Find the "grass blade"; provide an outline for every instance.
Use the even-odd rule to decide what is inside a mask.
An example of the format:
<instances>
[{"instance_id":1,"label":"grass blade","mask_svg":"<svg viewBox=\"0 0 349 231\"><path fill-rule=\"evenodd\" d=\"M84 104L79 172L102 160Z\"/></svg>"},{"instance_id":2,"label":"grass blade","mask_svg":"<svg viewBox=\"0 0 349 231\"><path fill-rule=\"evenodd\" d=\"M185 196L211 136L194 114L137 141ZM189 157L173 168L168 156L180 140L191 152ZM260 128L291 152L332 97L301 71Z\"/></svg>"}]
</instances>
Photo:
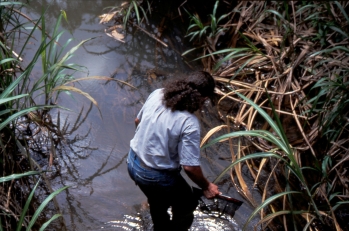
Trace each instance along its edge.
<instances>
[{"instance_id":1,"label":"grass blade","mask_svg":"<svg viewBox=\"0 0 349 231\"><path fill-rule=\"evenodd\" d=\"M280 129L277 125L268 114L251 100L243 95L237 92L235 92L237 95L246 101L259 112L259 113L267 122L273 129L276 133L277 133L278 137L283 138L282 133ZM282 142L285 144L284 139Z\"/></svg>"},{"instance_id":2,"label":"grass blade","mask_svg":"<svg viewBox=\"0 0 349 231\"><path fill-rule=\"evenodd\" d=\"M287 192L283 192L272 196L267 199L260 205L254 210L248 219L243 227L243 230L246 230L247 226L254 216L262 209L270 203L279 198L285 195L296 194L300 193L301 192L293 191L289 191Z\"/></svg>"},{"instance_id":3,"label":"grass blade","mask_svg":"<svg viewBox=\"0 0 349 231\"><path fill-rule=\"evenodd\" d=\"M57 190L52 193L43 201L35 212L27 228L27 231L30 231L32 227L35 223L38 217L49 202L58 194L69 187L68 185Z\"/></svg>"},{"instance_id":4,"label":"grass blade","mask_svg":"<svg viewBox=\"0 0 349 231\"><path fill-rule=\"evenodd\" d=\"M29 195L24 207L21 213L21 215L19 221L18 220L16 231L20 231L22 227L23 221L29 207L29 205L33 197L37 187L39 185L40 179L39 179Z\"/></svg>"},{"instance_id":5,"label":"grass blade","mask_svg":"<svg viewBox=\"0 0 349 231\"><path fill-rule=\"evenodd\" d=\"M41 173L42 172L34 171L29 171L24 173L18 174L13 174L8 176L2 177L0 179L0 183L7 182L5 181L10 181L15 179L19 179L23 177L26 177L32 175L37 175Z\"/></svg>"},{"instance_id":6,"label":"grass blade","mask_svg":"<svg viewBox=\"0 0 349 231\"><path fill-rule=\"evenodd\" d=\"M18 99L29 95L27 94L22 94L20 95L15 96L6 98L0 98L0 105L13 100Z\"/></svg>"},{"instance_id":7,"label":"grass blade","mask_svg":"<svg viewBox=\"0 0 349 231\"><path fill-rule=\"evenodd\" d=\"M3 122L0 125L0 131L12 121L16 119L18 117L25 115L29 112L44 108L51 108L58 107L53 105L51 106L35 106L30 108L24 109L14 114L9 117Z\"/></svg>"},{"instance_id":8,"label":"grass blade","mask_svg":"<svg viewBox=\"0 0 349 231\"><path fill-rule=\"evenodd\" d=\"M48 221L43 224L39 231L44 231L51 222L58 218L62 216L61 214L55 214L55 215L51 217Z\"/></svg>"}]
</instances>

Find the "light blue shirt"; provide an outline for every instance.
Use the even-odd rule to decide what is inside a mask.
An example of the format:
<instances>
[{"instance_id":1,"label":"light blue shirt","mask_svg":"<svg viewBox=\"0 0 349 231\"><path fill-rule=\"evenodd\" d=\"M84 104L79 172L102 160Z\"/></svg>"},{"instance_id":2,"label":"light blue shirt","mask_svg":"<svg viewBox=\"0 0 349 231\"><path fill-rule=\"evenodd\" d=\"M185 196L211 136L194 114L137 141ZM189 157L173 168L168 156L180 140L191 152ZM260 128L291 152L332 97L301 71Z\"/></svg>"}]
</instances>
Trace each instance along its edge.
<instances>
[{"instance_id":1,"label":"light blue shirt","mask_svg":"<svg viewBox=\"0 0 349 231\"><path fill-rule=\"evenodd\" d=\"M200 166L200 126L197 117L193 114L186 111L176 111L172 112L171 109L167 108L163 104L163 89L158 89L152 92L136 117L140 120L140 122L136 130L134 138L131 140L130 145L132 149L143 161L147 166L158 169L178 169L180 165L195 166Z\"/></svg>"}]
</instances>

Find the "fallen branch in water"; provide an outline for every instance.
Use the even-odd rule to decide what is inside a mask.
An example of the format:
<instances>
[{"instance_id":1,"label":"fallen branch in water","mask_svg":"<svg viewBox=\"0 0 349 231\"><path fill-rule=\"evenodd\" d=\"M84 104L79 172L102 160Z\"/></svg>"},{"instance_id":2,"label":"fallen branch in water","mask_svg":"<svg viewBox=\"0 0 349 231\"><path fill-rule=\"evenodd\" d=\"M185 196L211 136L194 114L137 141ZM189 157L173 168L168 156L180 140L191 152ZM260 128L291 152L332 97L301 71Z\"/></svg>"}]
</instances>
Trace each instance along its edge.
<instances>
[{"instance_id":1,"label":"fallen branch in water","mask_svg":"<svg viewBox=\"0 0 349 231\"><path fill-rule=\"evenodd\" d=\"M129 20L129 24L130 22L131 24L139 29L155 40L163 45L163 46L168 47L168 45L159 39L154 35L150 33L136 24Z\"/></svg>"}]
</instances>

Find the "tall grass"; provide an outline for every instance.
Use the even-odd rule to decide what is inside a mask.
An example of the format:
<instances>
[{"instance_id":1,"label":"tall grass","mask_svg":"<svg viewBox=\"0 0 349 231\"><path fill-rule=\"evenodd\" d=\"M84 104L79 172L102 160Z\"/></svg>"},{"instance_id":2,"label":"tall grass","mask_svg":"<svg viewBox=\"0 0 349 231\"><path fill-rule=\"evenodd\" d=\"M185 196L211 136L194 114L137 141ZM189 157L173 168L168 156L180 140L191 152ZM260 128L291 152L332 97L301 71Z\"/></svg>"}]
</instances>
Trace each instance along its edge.
<instances>
[{"instance_id":1,"label":"tall grass","mask_svg":"<svg viewBox=\"0 0 349 231\"><path fill-rule=\"evenodd\" d=\"M219 1L216 1L213 7L212 14L209 15L210 20L210 24L203 23L200 17L197 13L191 13L186 10L187 14L188 14L190 19L190 23L188 27L186 37L191 38L188 40L196 44L200 44L199 46L194 48L187 51L182 54L183 56L198 49L203 49L203 53L211 53L216 51L215 45L220 37L227 29L227 28L219 26L219 22L220 23L229 16L229 13L221 15L217 19L217 12ZM228 23L230 22L228 19Z\"/></svg>"},{"instance_id":2,"label":"tall grass","mask_svg":"<svg viewBox=\"0 0 349 231\"><path fill-rule=\"evenodd\" d=\"M211 71L218 83L217 93L221 96L217 105L218 112L225 121L228 127L231 122L244 131L237 131L212 140L210 144L235 137L237 148L231 148L233 164L223 173L231 171L232 180L239 183L242 195L256 208L252 215L260 214L262 226L277 230L280 224L286 229L309 230L319 229L334 230L348 229L346 210L345 206L348 202L347 179L348 155L348 83L349 19L348 15L349 3L336 1L324 2L305 1L293 2L240 1L233 3L221 2L215 15L229 15L217 27L225 31L214 44L209 44L202 39L194 42L194 47L183 54L184 56L193 50L204 50L198 59L202 59L205 69ZM262 193L261 204L256 203L242 173L243 168L247 168ZM200 18L200 25L207 31L211 22L210 18L204 19L199 13L195 18ZM195 22L193 18L189 24L191 38L200 35L200 30L193 31ZM237 110L222 110L229 105ZM217 129L213 128L208 136L214 134Z\"/></svg>"},{"instance_id":3,"label":"tall grass","mask_svg":"<svg viewBox=\"0 0 349 231\"><path fill-rule=\"evenodd\" d=\"M224 127L228 128L227 134L211 141L208 145L212 145L217 142L236 141L230 147L232 163L222 174L230 173L232 181L240 188L239 192L256 208L246 223L259 213L261 229L280 230L341 230L349 229L347 212L348 196L348 123L348 49L349 2L342 1L212 1L203 7L196 5L189 1L184 1L167 14L173 15L178 11L181 18L185 18L180 12L182 8L187 10L187 21L182 21L188 25L186 39L192 43L192 48L182 53L182 57L200 51L197 60L201 60L205 70L211 72L217 81L216 93L220 96L217 105L217 111L226 125L221 125L212 129L203 140L206 140ZM254 181L253 187L260 189L262 201L256 202L246 178L250 176ZM235 132L228 131L234 128L240 128ZM127 15L138 15L134 11ZM156 8L157 1L151 4ZM249 176L243 174L247 169Z\"/></svg>"},{"instance_id":4,"label":"tall grass","mask_svg":"<svg viewBox=\"0 0 349 231\"><path fill-rule=\"evenodd\" d=\"M136 20L138 25L140 25L144 18L148 24L148 18L147 13L151 14L151 7L149 1L145 1L129 0L131 1L127 1L123 2L120 6L113 6L105 8L105 9L109 9L109 12L100 16L102 18L100 23L106 23L114 19L119 20L117 19L121 17L123 25L123 29L126 29L127 26L130 22L133 26L134 17ZM146 5L148 7L143 7L142 5Z\"/></svg>"},{"instance_id":5,"label":"tall grass","mask_svg":"<svg viewBox=\"0 0 349 231\"><path fill-rule=\"evenodd\" d=\"M47 133L48 137L51 137L49 159L53 159L55 145L51 138L58 135L57 127L50 120L49 112L50 108L58 107L57 102L60 93L65 92L69 94L73 92L84 95L96 105L98 104L89 94L71 85L77 81L74 77L74 72L85 71L80 65L68 62L76 50L89 39L83 41L69 50L66 49L71 40L62 43L60 39L63 33L60 29L61 21L68 18L62 10L50 35L46 32L45 9L38 20L32 20L21 12L21 7L28 7L21 2L9 1L1 1L0 6L0 89L0 144L1 148L0 167L1 174L0 179L0 230L22 230L23 226L27 230L44 230L51 222L60 217L58 213L42 225L42 219L38 223L38 217L52 200L55 202L54 196L67 188L66 187L53 191L41 167L31 157L30 147L26 137L34 138L31 133L30 123L34 124ZM41 31L40 45L27 66L23 66L21 62L21 56L33 38L35 31ZM37 191L40 180L37 175L41 176L46 183L41 187L48 188L51 194L38 204ZM33 81L32 79L34 66L42 66L42 74ZM19 37L24 41L20 48L16 43ZM87 77L80 80L93 79L106 79L102 77ZM33 26L29 31L24 27L29 24ZM60 211L56 203L56 210Z\"/></svg>"},{"instance_id":6,"label":"tall grass","mask_svg":"<svg viewBox=\"0 0 349 231\"><path fill-rule=\"evenodd\" d=\"M226 134L214 139L201 148L206 148L218 142L221 142L230 138L245 136L246 137L257 137L265 140L272 144L274 148L266 152L260 152L249 154L234 161L219 175L215 181L216 183L227 172L236 165L242 162L253 159L266 159L273 158L281 160L278 165L285 167L283 173L286 180L286 185L283 191L262 200L260 205L258 205L246 222L244 226L244 230L255 215L259 212L267 209L270 204L276 201L281 197L283 198L282 203L283 204L282 209L275 213L271 213L264 217L259 223L262 223L274 219L278 216L285 216L286 214L290 214L294 225L297 226L294 217L296 215L301 216L305 214L309 215L313 213L313 216L322 220L322 216L315 201L311 186L309 186L303 172L303 168L297 159L296 152L290 145L288 141L284 130L275 110L273 109L274 116L276 122L262 109L256 103L237 92L233 92L251 105L267 122L273 130L271 132L264 130L238 131ZM297 201L300 202L300 198L309 202L310 207L299 210L302 206L297 206L300 208L293 207L293 201ZM292 174L294 175L302 186L302 190L293 189L292 185L287 183L292 179ZM303 196L293 198L293 194L303 194ZM319 169L311 168L315 173ZM207 137L204 138L206 141Z\"/></svg>"}]
</instances>

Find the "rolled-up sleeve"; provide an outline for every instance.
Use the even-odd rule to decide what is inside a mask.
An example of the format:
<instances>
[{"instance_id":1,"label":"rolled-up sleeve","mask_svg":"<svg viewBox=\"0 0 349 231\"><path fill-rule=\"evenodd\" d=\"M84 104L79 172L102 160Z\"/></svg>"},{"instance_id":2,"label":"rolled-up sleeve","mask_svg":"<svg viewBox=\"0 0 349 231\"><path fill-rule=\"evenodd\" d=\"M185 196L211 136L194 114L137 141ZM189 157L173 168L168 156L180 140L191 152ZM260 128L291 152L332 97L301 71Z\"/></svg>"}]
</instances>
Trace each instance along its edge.
<instances>
[{"instance_id":1,"label":"rolled-up sleeve","mask_svg":"<svg viewBox=\"0 0 349 231\"><path fill-rule=\"evenodd\" d=\"M178 151L180 159L180 163L181 165L192 166L199 166L200 164L200 129L199 122L196 120L190 120L185 123L184 122L183 130L178 147Z\"/></svg>"}]
</instances>

